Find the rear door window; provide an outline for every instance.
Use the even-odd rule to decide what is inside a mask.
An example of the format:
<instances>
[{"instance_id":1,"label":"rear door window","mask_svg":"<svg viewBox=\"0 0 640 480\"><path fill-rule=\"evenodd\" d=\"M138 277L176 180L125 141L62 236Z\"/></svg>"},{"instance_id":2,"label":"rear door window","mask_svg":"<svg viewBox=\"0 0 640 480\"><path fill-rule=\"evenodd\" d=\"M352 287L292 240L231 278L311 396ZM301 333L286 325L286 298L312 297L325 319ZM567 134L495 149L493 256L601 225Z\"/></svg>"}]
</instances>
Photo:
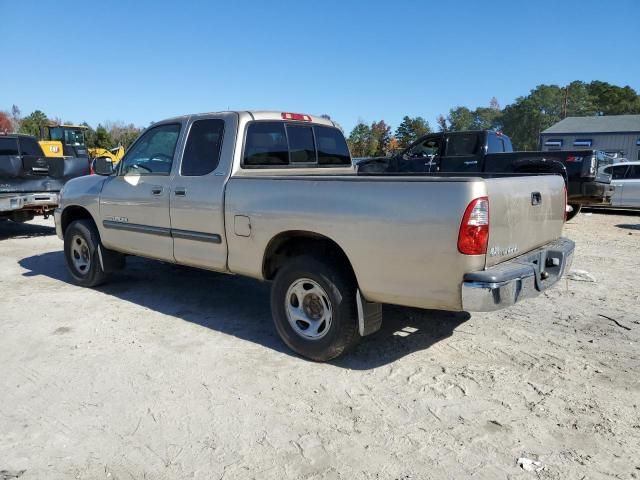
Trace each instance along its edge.
<instances>
[{"instance_id":1,"label":"rear door window","mask_svg":"<svg viewBox=\"0 0 640 480\"><path fill-rule=\"evenodd\" d=\"M640 165L631 165L626 173L626 179L633 179L635 180L640 179Z\"/></svg>"},{"instance_id":2,"label":"rear door window","mask_svg":"<svg viewBox=\"0 0 640 480\"><path fill-rule=\"evenodd\" d=\"M20 137L20 148L22 155L41 157L44 155L38 143L35 139L27 137Z\"/></svg>"},{"instance_id":3,"label":"rear door window","mask_svg":"<svg viewBox=\"0 0 640 480\"><path fill-rule=\"evenodd\" d=\"M181 175L186 176L201 176L213 172L217 167L219 162L224 130L224 121L220 119L206 119L204 120L198 120L193 123L190 130L183 157L181 169Z\"/></svg>"},{"instance_id":4,"label":"rear door window","mask_svg":"<svg viewBox=\"0 0 640 480\"><path fill-rule=\"evenodd\" d=\"M449 137L446 150L446 156L469 156L473 155L477 152L479 135L475 133L470 133L466 134L456 134Z\"/></svg>"},{"instance_id":5,"label":"rear door window","mask_svg":"<svg viewBox=\"0 0 640 480\"><path fill-rule=\"evenodd\" d=\"M15 138L4 138L0 137L0 156L17 156L19 155L17 139Z\"/></svg>"}]
</instances>

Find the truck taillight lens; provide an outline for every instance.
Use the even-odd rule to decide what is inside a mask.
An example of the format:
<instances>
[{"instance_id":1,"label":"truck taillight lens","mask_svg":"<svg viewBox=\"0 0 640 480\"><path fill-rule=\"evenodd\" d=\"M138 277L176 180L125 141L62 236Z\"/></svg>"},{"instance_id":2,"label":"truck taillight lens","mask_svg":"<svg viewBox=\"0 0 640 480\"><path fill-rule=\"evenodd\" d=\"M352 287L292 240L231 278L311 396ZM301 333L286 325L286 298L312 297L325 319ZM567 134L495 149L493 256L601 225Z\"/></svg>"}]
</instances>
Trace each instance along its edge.
<instances>
[{"instance_id":1,"label":"truck taillight lens","mask_svg":"<svg viewBox=\"0 0 640 480\"><path fill-rule=\"evenodd\" d=\"M460 227L458 241L458 249L460 253L467 255L479 255L486 254L489 234L489 204L488 197L481 197L473 200L466 208Z\"/></svg>"}]
</instances>

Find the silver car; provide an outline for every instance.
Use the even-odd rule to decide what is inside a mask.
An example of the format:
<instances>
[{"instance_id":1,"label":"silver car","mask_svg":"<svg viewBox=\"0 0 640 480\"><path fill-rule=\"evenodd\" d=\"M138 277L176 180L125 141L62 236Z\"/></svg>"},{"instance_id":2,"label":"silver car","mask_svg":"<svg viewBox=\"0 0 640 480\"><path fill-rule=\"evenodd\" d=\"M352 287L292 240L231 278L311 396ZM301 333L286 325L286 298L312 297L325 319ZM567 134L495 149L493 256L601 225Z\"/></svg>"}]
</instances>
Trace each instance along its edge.
<instances>
[{"instance_id":1,"label":"silver car","mask_svg":"<svg viewBox=\"0 0 640 480\"><path fill-rule=\"evenodd\" d=\"M611 183L615 190L612 197L611 206L617 208L640 208L640 161L618 163L608 166L603 169L603 173L611 176Z\"/></svg>"}]
</instances>

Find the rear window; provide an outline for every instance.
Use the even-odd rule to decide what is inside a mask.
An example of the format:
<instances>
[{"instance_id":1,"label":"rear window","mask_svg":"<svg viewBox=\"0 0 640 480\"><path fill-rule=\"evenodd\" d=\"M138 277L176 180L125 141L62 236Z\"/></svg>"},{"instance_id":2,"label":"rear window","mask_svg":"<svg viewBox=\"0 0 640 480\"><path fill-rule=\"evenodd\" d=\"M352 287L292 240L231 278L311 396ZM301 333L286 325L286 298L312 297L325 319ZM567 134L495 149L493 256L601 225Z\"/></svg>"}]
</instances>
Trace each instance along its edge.
<instances>
[{"instance_id":1,"label":"rear window","mask_svg":"<svg viewBox=\"0 0 640 480\"><path fill-rule=\"evenodd\" d=\"M467 156L476 154L479 136L475 133L470 133L468 134L461 134L451 135L448 140L447 145L446 156Z\"/></svg>"},{"instance_id":2,"label":"rear window","mask_svg":"<svg viewBox=\"0 0 640 480\"><path fill-rule=\"evenodd\" d=\"M494 134L488 134L488 153L500 153L505 151L504 146L503 139Z\"/></svg>"},{"instance_id":3,"label":"rear window","mask_svg":"<svg viewBox=\"0 0 640 480\"><path fill-rule=\"evenodd\" d=\"M351 160L348 148L344 137L337 129L328 127L316 126L315 131L318 154L318 164L323 165L351 165Z\"/></svg>"},{"instance_id":4,"label":"rear window","mask_svg":"<svg viewBox=\"0 0 640 480\"><path fill-rule=\"evenodd\" d=\"M316 163L314 135L313 135L313 127L302 126L286 126L289 144L290 162L293 163Z\"/></svg>"},{"instance_id":5,"label":"rear window","mask_svg":"<svg viewBox=\"0 0 640 480\"><path fill-rule=\"evenodd\" d=\"M351 160L346 142L341 132L336 128L314 125L293 124L277 122L253 122L248 126L246 140L243 165L247 167L272 167L292 165L318 165L322 166L351 165Z\"/></svg>"},{"instance_id":6,"label":"rear window","mask_svg":"<svg viewBox=\"0 0 640 480\"><path fill-rule=\"evenodd\" d=\"M19 156L18 149L17 138L0 138L0 156Z\"/></svg>"}]
</instances>

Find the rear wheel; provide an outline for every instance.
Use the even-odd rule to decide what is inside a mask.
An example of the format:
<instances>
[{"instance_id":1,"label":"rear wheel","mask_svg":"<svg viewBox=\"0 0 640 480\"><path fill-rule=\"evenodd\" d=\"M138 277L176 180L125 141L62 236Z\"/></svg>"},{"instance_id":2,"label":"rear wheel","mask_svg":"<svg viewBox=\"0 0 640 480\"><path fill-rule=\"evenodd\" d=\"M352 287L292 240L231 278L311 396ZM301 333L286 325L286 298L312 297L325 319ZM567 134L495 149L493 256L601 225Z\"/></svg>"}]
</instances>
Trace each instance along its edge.
<instances>
[{"instance_id":1,"label":"rear wheel","mask_svg":"<svg viewBox=\"0 0 640 480\"><path fill-rule=\"evenodd\" d=\"M310 256L301 256L291 260L279 270L272 286L271 303L273 319L279 335L292 350L305 357L317 361L328 361L345 353L356 345L360 338L358 327L356 296L356 283L352 273L335 261L327 263Z\"/></svg>"},{"instance_id":2,"label":"rear wheel","mask_svg":"<svg viewBox=\"0 0 640 480\"><path fill-rule=\"evenodd\" d=\"M569 206L573 209L569 212L567 212L567 221L570 220L579 214L581 210L582 206L581 204L569 204Z\"/></svg>"},{"instance_id":3,"label":"rear wheel","mask_svg":"<svg viewBox=\"0 0 640 480\"><path fill-rule=\"evenodd\" d=\"M64 235L64 252L68 270L74 282L78 285L88 287L93 287L101 284L108 278L108 274L102 269L98 251L98 247L100 244L99 234L95 225L91 220L78 220L71 223L67 228Z\"/></svg>"}]
</instances>

